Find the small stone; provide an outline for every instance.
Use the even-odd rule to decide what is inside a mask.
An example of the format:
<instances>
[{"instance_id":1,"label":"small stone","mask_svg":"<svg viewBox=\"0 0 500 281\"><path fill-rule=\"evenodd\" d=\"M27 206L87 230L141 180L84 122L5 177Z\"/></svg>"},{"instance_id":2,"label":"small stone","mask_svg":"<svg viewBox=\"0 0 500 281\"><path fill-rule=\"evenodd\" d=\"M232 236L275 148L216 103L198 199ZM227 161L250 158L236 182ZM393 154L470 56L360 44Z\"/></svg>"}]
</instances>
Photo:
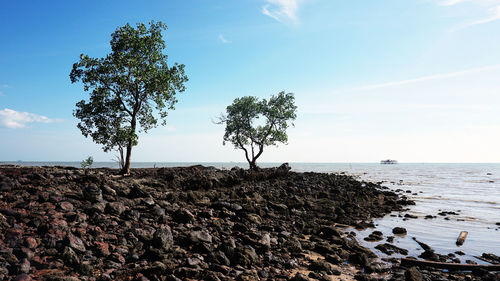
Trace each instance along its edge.
<instances>
[{"instance_id":1,"label":"small stone","mask_svg":"<svg viewBox=\"0 0 500 281\"><path fill-rule=\"evenodd\" d=\"M94 243L96 246L99 252L102 256L109 256L110 254L109 248L109 244L105 242L101 242L95 241Z\"/></svg>"},{"instance_id":2,"label":"small stone","mask_svg":"<svg viewBox=\"0 0 500 281\"><path fill-rule=\"evenodd\" d=\"M63 256L62 256L65 263L69 265L76 265L80 263L80 259L79 257L72 248L66 246L63 252Z\"/></svg>"},{"instance_id":3,"label":"small stone","mask_svg":"<svg viewBox=\"0 0 500 281\"><path fill-rule=\"evenodd\" d=\"M19 265L19 271L20 273L24 273L28 274L30 271L30 262L25 258L24 258Z\"/></svg>"},{"instance_id":4,"label":"small stone","mask_svg":"<svg viewBox=\"0 0 500 281\"><path fill-rule=\"evenodd\" d=\"M405 280L408 281L422 281L423 279L423 277L419 270L415 267L412 267L406 271L405 274Z\"/></svg>"},{"instance_id":5,"label":"small stone","mask_svg":"<svg viewBox=\"0 0 500 281\"><path fill-rule=\"evenodd\" d=\"M90 184L92 185L86 186L83 190L83 195L84 199L94 203L97 202L102 201L102 193L101 189L94 184Z\"/></svg>"},{"instance_id":6,"label":"small stone","mask_svg":"<svg viewBox=\"0 0 500 281\"><path fill-rule=\"evenodd\" d=\"M16 281L32 281L32 278L28 275L24 273L17 275L15 279L13 280Z\"/></svg>"},{"instance_id":7,"label":"small stone","mask_svg":"<svg viewBox=\"0 0 500 281\"><path fill-rule=\"evenodd\" d=\"M173 236L172 234L169 226L163 226L158 229L157 229L153 235L153 246L164 250L167 251L171 250L173 245Z\"/></svg>"},{"instance_id":8,"label":"small stone","mask_svg":"<svg viewBox=\"0 0 500 281\"><path fill-rule=\"evenodd\" d=\"M234 260L236 264L239 264L243 266L250 266L257 262L258 261L258 257L254 249L250 246L247 245L241 248L237 248L234 255Z\"/></svg>"},{"instance_id":9,"label":"small stone","mask_svg":"<svg viewBox=\"0 0 500 281\"><path fill-rule=\"evenodd\" d=\"M295 276L290 279L290 281L309 281L310 279L306 276L301 273L297 273Z\"/></svg>"},{"instance_id":10,"label":"small stone","mask_svg":"<svg viewBox=\"0 0 500 281\"><path fill-rule=\"evenodd\" d=\"M190 240L194 243L204 242L208 243L212 243L212 236L208 233L205 231L192 231L190 234Z\"/></svg>"},{"instance_id":11,"label":"small stone","mask_svg":"<svg viewBox=\"0 0 500 281\"><path fill-rule=\"evenodd\" d=\"M74 207L72 203L65 201L60 203L59 202L59 207L62 211L66 212L70 212L74 210Z\"/></svg>"},{"instance_id":12,"label":"small stone","mask_svg":"<svg viewBox=\"0 0 500 281\"><path fill-rule=\"evenodd\" d=\"M35 249L38 245L38 244L35 238L31 237L26 237L24 241L24 245L28 248L31 249Z\"/></svg>"},{"instance_id":13,"label":"small stone","mask_svg":"<svg viewBox=\"0 0 500 281\"><path fill-rule=\"evenodd\" d=\"M405 235L407 234L407 230L404 228L400 227L397 227L393 228L392 232L395 234L400 235Z\"/></svg>"},{"instance_id":14,"label":"small stone","mask_svg":"<svg viewBox=\"0 0 500 281\"><path fill-rule=\"evenodd\" d=\"M195 216L188 210L184 208L182 208L175 211L172 216L173 220L178 223L189 223L195 221Z\"/></svg>"},{"instance_id":15,"label":"small stone","mask_svg":"<svg viewBox=\"0 0 500 281\"><path fill-rule=\"evenodd\" d=\"M106 209L105 210L110 214L120 216L127 208L123 203L119 202L111 202L106 205Z\"/></svg>"},{"instance_id":16,"label":"small stone","mask_svg":"<svg viewBox=\"0 0 500 281\"><path fill-rule=\"evenodd\" d=\"M66 237L66 241L67 245L77 251L82 253L86 251L86 248L83 241L82 240L71 233L69 233Z\"/></svg>"}]
</instances>

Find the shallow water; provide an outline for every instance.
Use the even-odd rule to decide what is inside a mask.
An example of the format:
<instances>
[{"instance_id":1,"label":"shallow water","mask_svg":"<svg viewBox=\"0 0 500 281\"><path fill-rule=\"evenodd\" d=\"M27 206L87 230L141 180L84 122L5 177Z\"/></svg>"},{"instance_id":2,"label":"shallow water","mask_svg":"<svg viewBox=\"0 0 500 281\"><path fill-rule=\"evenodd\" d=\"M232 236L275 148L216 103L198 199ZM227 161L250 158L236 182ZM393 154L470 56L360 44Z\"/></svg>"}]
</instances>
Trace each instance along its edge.
<instances>
[{"instance_id":1,"label":"shallow water","mask_svg":"<svg viewBox=\"0 0 500 281\"><path fill-rule=\"evenodd\" d=\"M496 225L500 220L500 164L403 164L391 165L369 164L352 164L347 167L332 167L332 171L345 171L367 181L379 182L393 190L402 189L404 194L416 202L416 206L409 206L409 210L401 213L397 212L380 219L375 220L376 230L382 231L385 237L392 235L392 230L395 226L406 227L408 234L402 237L395 236L394 245L410 250L410 255L417 256L424 250L411 238L414 237L430 246L439 254L446 254L461 251L466 252L465 256L457 256L463 262L468 259L484 264L484 262L473 257L486 253L500 254L500 226ZM356 232L362 244L371 248L383 242L367 242L362 239L369 235L374 229L367 229L363 231ZM468 235L464 244L459 247L455 243L460 231L468 231ZM443 216L437 215L442 211L451 211L458 214ZM418 219L404 219L404 214L416 215ZM426 215L437 216L432 219L424 219ZM327 167L320 166L321 171L327 171ZM380 251L373 249L377 254L384 256ZM412 193L405 193L408 189Z\"/></svg>"},{"instance_id":2,"label":"shallow water","mask_svg":"<svg viewBox=\"0 0 500 281\"><path fill-rule=\"evenodd\" d=\"M414 237L430 246L439 254L448 254L459 250L465 252L466 256L458 256L463 263L467 258L482 263L483 262L473 257L485 253L493 253L500 256L500 227L494 224L500 222L500 164L398 164L394 165L333 163L290 163L292 169L296 171L333 172L345 172L366 181L379 182L393 190L402 189L405 195L417 203L413 206L409 206L409 210L401 213L393 213L382 218L375 220L376 229L383 232L385 237L392 235L392 229L396 226L405 227L409 233L405 236L395 238L394 245L410 250L410 255L417 256L423 251L411 237ZM234 166L247 167L246 163L149 163L133 163L134 168L151 167L162 167L185 166L199 164L221 168L230 168ZM28 166L55 165L80 167L79 162L17 162L11 164L18 164ZM373 247L383 241L373 243L362 240L375 229L366 229L357 233L360 242L382 256L385 256ZM468 231L468 235L464 245L458 247L455 243L460 231ZM117 163L109 162L97 162L92 167L117 167ZM437 215L442 211L451 211L459 214L444 216ZM418 219L404 219L404 214L416 215ZM262 167L278 166L278 163L262 163ZM432 219L424 219L426 215L437 216ZM408 189L412 193L405 193Z\"/></svg>"}]
</instances>

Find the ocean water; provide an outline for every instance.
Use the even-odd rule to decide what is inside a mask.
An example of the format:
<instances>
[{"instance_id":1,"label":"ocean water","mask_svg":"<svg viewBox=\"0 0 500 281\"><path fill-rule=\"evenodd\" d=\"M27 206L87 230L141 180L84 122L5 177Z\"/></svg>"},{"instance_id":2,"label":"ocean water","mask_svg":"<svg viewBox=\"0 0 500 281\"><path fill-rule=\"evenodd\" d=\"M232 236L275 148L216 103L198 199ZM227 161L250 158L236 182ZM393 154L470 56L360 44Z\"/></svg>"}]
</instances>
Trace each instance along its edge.
<instances>
[{"instance_id":1,"label":"ocean water","mask_svg":"<svg viewBox=\"0 0 500 281\"><path fill-rule=\"evenodd\" d=\"M438 254L447 254L462 251L467 255L457 256L463 262L468 259L481 263L485 262L475 258L483 253L492 253L500 256L500 226L495 224L500 222L500 164L407 164L385 165L370 163L290 163L292 170L302 172L309 171L335 173L344 172L365 181L380 182L391 190L402 189L402 193L417 203L413 206L409 206L407 211L393 213L374 220L376 228L359 231L354 231L363 245L372 249L381 256L385 255L373 247L385 241L367 242L362 239L375 230L382 231L385 237L392 235L392 229L396 226L407 228L408 235L396 236L394 240L395 245L409 250L410 254L416 257L423 251L413 238L430 245ZM131 164L134 168L188 166L198 164L226 169L236 166L248 167L247 163L163 163L143 162ZM30 166L55 165L80 167L79 162L10 162L10 164ZM468 235L464 244L459 247L455 243L460 231L467 231ZM97 162L92 167L108 167L117 168L117 163L109 162ZM261 163L261 167L279 166L279 163ZM441 211L457 213L455 215L440 216ZM418 219L404 218L404 214L416 215ZM431 219L425 219L426 215L437 216Z\"/></svg>"}]
</instances>

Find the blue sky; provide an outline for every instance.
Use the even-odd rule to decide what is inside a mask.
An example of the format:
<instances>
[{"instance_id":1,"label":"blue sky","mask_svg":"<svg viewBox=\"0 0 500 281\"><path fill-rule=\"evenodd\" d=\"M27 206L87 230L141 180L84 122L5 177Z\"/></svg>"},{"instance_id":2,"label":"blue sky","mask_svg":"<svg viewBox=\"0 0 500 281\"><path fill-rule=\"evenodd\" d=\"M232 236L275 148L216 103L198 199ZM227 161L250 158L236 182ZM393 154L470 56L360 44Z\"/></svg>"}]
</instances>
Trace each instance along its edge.
<instances>
[{"instance_id":1,"label":"blue sky","mask_svg":"<svg viewBox=\"0 0 500 281\"><path fill-rule=\"evenodd\" d=\"M3 1L0 9L0 160L77 161L92 155L98 161L110 161L115 153L104 154L98 145L83 137L76 127L77 121L72 115L76 102L88 97L81 84L70 84L69 72L81 53L100 58L109 52L110 34L120 25L161 20L169 26L164 35L170 62L184 63L190 80L185 92L180 95L176 110L169 113L166 127L159 127L140 137L138 146L134 148L133 161L244 161L243 154L229 145L222 146L223 127L212 122L234 98L247 95L266 97L283 90L295 93L299 110L295 126L289 130L289 144L266 149L260 160L267 162L375 162L388 157L407 162L500 162L500 42L500 0L397 0L357 1L307 0L185 0L171 1Z\"/></svg>"}]
</instances>

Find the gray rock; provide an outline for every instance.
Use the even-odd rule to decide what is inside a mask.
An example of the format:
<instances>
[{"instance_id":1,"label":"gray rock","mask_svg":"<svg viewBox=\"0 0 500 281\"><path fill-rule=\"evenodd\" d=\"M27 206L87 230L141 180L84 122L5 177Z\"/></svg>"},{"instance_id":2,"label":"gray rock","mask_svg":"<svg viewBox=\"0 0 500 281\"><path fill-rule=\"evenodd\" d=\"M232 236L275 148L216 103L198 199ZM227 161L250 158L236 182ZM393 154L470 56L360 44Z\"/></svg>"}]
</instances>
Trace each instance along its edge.
<instances>
[{"instance_id":1,"label":"gray rock","mask_svg":"<svg viewBox=\"0 0 500 281\"><path fill-rule=\"evenodd\" d=\"M85 252L86 250L86 248L84 243L82 240L71 233L68 233L67 237L66 235L66 245L81 253Z\"/></svg>"},{"instance_id":2,"label":"gray rock","mask_svg":"<svg viewBox=\"0 0 500 281\"><path fill-rule=\"evenodd\" d=\"M17 275L15 279L13 280L16 281L29 281L33 280L30 276L24 273Z\"/></svg>"},{"instance_id":3,"label":"gray rock","mask_svg":"<svg viewBox=\"0 0 500 281\"><path fill-rule=\"evenodd\" d=\"M66 246L63 252L63 256L62 256L65 263L69 265L76 265L80 263L80 259L79 257L72 248Z\"/></svg>"},{"instance_id":4,"label":"gray rock","mask_svg":"<svg viewBox=\"0 0 500 281\"><path fill-rule=\"evenodd\" d=\"M111 202L106 205L106 211L110 214L119 216L120 215L128 208L122 203L120 202Z\"/></svg>"},{"instance_id":5,"label":"gray rock","mask_svg":"<svg viewBox=\"0 0 500 281\"><path fill-rule=\"evenodd\" d=\"M248 267L256 263L259 259L255 251L251 246L245 245L244 247L236 248L236 250L233 259L233 263Z\"/></svg>"},{"instance_id":6,"label":"gray rock","mask_svg":"<svg viewBox=\"0 0 500 281\"><path fill-rule=\"evenodd\" d=\"M188 210L184 208L182 208L177 210L173 213L172 217L175 222L182 223L189 223L195 221L195 216Z\"/></svg>"},{"instance_id":7,"label":"gray rock","mask_svg":"<svg viewBox=\"0 0 500 281\"><path fill-rule=\"evenodd\" d=\"M102 201L102 193L101 189L94 184L92 184L85 187L84 187L83 191L83 195L84 199L94 203L97 202Z\"/></svg>"},{"instance_id":8,"label":"gray rock","mask_svg":"<svg viewBox=\"0 0 500 281\"><path fill-rule=\"evenodd\" d=\"M419 270L415 267L413 267L409 269L405 272L405 280L408 281L422 281L423 279L423 277Z\"/></svg>"},{"instance_id":9,"label":"gray rock","mask_svg":"<svg viewBox=\"0 0 500 281\"><path fill-rule=\"evenodd\" d=\"M192 231L190 234L190 238L191 242L195 243L204 242L208 243L212 243L212 236L208 233L205 231Z\"/></svg>"},{"instance_id":10,"label":"gray rock","mask_svg":"<svg viewBox=\"0 0 500 281\"><path fill-rule=\"evenodd\" d=\"M165 250L165 251L169 251L172 249L173 243L173 236L172 234L169 226L163 226L158 229L157 229L153 235L153 239L152 242L154 247Z\"/></svg>"},{"instance_id":11,"label":"gray rock","mask_svg":"<svg viewBox=\"0 0 500 281\"><path fill-rule=\"evenodd\" d=\"M20 273L24 273L28 274L30 271L30 262L25 258L24 258L19 265L19 267L18 269Z\"/></svg>"}]
</instances>

